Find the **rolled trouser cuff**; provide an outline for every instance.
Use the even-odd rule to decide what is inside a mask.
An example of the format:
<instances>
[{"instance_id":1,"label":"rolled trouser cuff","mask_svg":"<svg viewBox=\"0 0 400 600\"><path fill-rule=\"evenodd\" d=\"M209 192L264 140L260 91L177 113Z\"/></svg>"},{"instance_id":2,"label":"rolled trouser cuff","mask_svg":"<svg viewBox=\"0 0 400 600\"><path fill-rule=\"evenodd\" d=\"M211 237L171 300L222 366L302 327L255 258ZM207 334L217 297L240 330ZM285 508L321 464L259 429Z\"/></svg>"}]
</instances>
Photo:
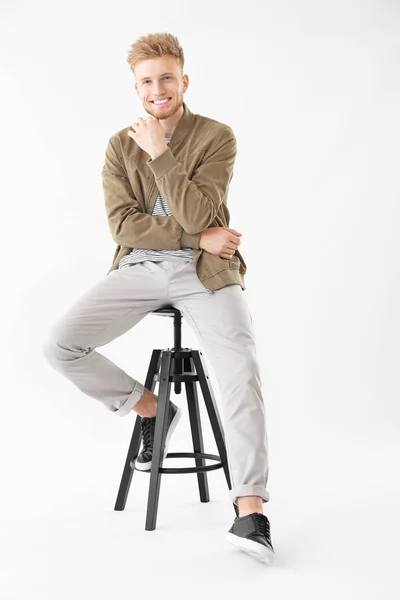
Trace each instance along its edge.
<instances>
[{"instance_id":1,"label":"rolled trouser cuff","mask_svg":"<svg viewBox=\"0 0 400 600\"><path fill-rule=\"evenodd\" d=\"M270 498L269 492L266 489L266 488L260 485L252 485L248 484L246 485L242 485L236 486L229 491L229 496L232 502L238 505L237 498L241 496L258 496L262 498L263 503L269 502Z\"/></svg>"},{"instance_id":2,"label":"rolled trouser cuff","mask_svg":"<svg viewBox=\"0 0 400 600\"><path fill-rule=\"evenodd\" d=\"M144 386L140 382L136 382L131 394L129 395L127 399L121 407L114 412L115 415L121 417L125 416L130 413L130 412L136 404L141 398L144 392Z\"/></svg>"}]
</instances>

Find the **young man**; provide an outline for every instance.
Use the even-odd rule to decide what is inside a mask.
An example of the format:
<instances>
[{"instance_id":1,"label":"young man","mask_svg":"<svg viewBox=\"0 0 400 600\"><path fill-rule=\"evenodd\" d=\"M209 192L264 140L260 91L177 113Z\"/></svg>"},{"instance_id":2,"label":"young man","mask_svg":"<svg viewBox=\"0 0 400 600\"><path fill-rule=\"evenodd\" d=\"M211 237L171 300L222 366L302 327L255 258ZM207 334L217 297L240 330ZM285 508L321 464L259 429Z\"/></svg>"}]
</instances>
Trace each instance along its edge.
<instances>
[{"instance_id":1,"label":"young man","mask_svg":"<svg viewBox=\"0 0 400 600\"><path fill-rule=\"evenodd\" d=\"M264 406L251 315L243 295L246 265L238 249L241 233L229 228L228 191L236 156L236 139L230 127L213 119L191 112L183 98L189 84L189 77L183 73L184 55L176 37L166 33L145 35L131 46L128 61L136 79L135 88L148 118L138 118L131 125L115 133L108 142L102 176L106 210L110 231L117 246L112 264L106 277L86 292L53 328L44 346L44 353L51 364L87 395L97 399L118 416L126 416L132 409L141 416L143 448L136 461L136 468L148 470L151 466L157 404L158 397L95 350L131 329L149 313L169 303L180 310L201 341L202 347L215 370L223 404L222 417L232 484L229 498L239 506L239 513L228 533L228 541L269 564L275 552L271 543L269 519L263 514L262 504L268 502L268 453ZM172 434L181 415L181 411L172 401L164 457Z\"/></svg>"}]
</instances>

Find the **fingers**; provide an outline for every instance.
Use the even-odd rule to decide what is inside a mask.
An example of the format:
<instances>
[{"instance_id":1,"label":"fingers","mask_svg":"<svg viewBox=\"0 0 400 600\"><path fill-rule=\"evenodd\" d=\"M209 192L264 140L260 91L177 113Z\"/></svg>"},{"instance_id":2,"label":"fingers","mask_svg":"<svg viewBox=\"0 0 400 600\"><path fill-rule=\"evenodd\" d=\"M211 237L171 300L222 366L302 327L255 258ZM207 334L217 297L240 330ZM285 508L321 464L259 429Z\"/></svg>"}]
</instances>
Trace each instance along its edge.
<instances>
[{"instance_id":1,"label":"fingers","mask_svg":"<svg viewBox=\"0 0 400 600\"><path fill-rule=\"evenodd\" d=\"M235 247L230 247L226 249L225 252L224 252L220 255L225 258L232 258L237 248Z\"/></svg>"},{"instance_id":2,"label":"fingers","mask_svg":"<svg viewBox=\"0 0 400 600\"><path fill-rule=\"evenodd\" d=\"M233 229L227 228L227 230L233 234L235 234L233 239L230 240L230 241L239 245L241 242L240 238L237 236L242 236L242 234Z\"/></svg>"},{"instance_id":3,"label":"fingers","mask_svg":"<svg viewBox=\"0 0 400 600\"><path fill-rule=\"evenodd\" d=\"M241 242L240 236L242 236L242 234L234 229L228 228L224 228L232 234L231 240L230 238L225 245L225 251L219 255L223 258L232 259L234 254Z\"/></svg>"}]
</instances>

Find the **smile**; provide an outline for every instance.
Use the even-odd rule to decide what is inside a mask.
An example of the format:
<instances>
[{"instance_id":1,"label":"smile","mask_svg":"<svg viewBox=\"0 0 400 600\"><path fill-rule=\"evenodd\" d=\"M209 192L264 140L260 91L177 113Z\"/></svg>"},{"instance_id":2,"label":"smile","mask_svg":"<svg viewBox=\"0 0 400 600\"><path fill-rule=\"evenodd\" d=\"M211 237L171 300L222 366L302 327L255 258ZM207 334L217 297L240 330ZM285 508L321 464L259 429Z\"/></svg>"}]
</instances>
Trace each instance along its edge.
<instances>
[{"instance_id":1,"label":"smile","mask_svg":"<svg viewBox=\"0 0 400 600\"><path fill-rule=\"evenodd\" d=\"M157 106L162 106L168 104L168 103L170 100L169 98L168 100L158 101L150 101Z\"/></svg>"}]
</instances>

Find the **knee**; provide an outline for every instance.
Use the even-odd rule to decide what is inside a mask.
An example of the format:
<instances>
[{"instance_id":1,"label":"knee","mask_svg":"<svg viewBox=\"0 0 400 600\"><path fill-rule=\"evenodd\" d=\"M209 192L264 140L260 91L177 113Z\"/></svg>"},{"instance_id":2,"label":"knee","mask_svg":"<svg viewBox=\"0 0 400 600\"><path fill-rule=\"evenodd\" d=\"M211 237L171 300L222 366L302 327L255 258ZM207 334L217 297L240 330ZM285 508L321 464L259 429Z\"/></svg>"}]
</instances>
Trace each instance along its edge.
<instances>
[{"instance_id":1,"label":"knee","mask_svg":"<svg viewBox=\"0 0 400 600\"><path fill-rule=\"evenodd\" d=\"M42 344L42 354L47 361L53 366L55 366L61 362L64 357L65 360L68 350L67 339L65 334L60 327L53 326L46 336L45 340Z\"/></svg>"},{"instance_id":2,"label":"knee","mask_svg":"<svg viewBox=\"0 0 400 600\"><path fill-rule=\"evenodd\" d=\"M247 352L241 359L238 363L238 367L239 373L244 382L248 383L254 379L259 377L259 367L257 358L255 354L251 352Z\"/></svg>"},{"instance_id":3,"label":"knee","mask_svg":"<svg viewBox=\"0 0 400 600\"><path fill-rule=\"evenodd\" d=\"M42 345L42 354L47 361L51 364L57 363L58 355L58 351L59 347L55 338L51 336L48 336Z\"/></svg>"},{"instance_id":4,"label":"knee","mask_svg":"<svg viewBox=\"0 0 400 600\"><path fill-rule=\"evenodd\" d=\"M76 336L73 331L61 323L56 325L51 329L42 345L42 354L49 363L58 370L67 370L74 360L79 358L88 353L90 349L81 347L77 341Z\"/></svg>"}]
</instances>

